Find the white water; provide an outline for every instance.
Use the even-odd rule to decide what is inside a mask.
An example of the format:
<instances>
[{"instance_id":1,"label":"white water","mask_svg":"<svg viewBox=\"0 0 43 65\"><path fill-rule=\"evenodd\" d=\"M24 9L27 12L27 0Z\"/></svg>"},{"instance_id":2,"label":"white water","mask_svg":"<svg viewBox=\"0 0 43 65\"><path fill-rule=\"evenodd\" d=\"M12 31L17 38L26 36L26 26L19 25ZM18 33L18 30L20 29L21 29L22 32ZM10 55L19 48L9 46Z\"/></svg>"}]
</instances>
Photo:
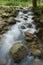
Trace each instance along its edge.
<instances>
[{"instance_id":1,"label":"white water","mask_svg":"<svg viewBox=\"0 0 43 65\"><path fill-rule=\"evenodd\" d=\"M18 22L14 25L13 25L9 31L3 35L2 43L3 43L0 53L0 60L2 60L6 55L6 53L7 55L14 43L15 44L17 42L21 42L23 40L24 36L24 32L27 31L31 33L34 33L36 31L35 26L32 22L34 22L32 19L33 16L28 16L28 20L26 21L23 19L24 18L26 14L24 15L21 11L17 14L19 15L15 18L17 21L21 21L18 23ZM25 26L26 23L31 23L32 24L32 28L27 28L26 24ZM26 29L21 29L21 26L24 26L25 28ZM33 12L28 13L31 14ZM26 64L22 64L20 65L24 65ZM23 17L22 19L21 16Z\"/></svg>"},{"instance_id":2,"label":"white water","mask_svg":"<svg viewBox=\"0 0 43 65\"><path fill-rule=\"evenodd\" d=\"M10 30L6 33L3 35L2 43L3 43L1 50L1 51L0 55L1 53L0 57L2 54L2 57L0 59L6 56L6 55L10 50L10 49L14 43L19 42L17 41L22 41L23 37L23 35L22 31L18 29L18 26L22 23L17 23L16 25L12 26Z\"/></svg>"}]
</instances>

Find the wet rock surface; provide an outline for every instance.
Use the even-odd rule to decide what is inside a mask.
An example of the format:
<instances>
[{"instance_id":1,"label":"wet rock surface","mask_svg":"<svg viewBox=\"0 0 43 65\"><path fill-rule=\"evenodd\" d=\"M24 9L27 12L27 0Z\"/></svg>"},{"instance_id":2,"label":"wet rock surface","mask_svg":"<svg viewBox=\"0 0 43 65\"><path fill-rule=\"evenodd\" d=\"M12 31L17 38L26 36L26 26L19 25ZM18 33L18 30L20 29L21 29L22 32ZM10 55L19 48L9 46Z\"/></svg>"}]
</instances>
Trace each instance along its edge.
<instances>
[{"instance_id":1,"label":"wet rock surface","mask_svg":"<svg viewBox=\"0 0 43 65\"><path fill-rule=\"evenodd\" d=\"M10 24L15 24L16 23L16 19L15 21L14 17L9 17L7 21L6 22Z\"/></svg>"},{"instance_id":2,"label":"wet rock surface","mask_svg":"<svg viewBox=\"0 0 43 65\"><path fill-rule=\"evenodd\" d=\"M33 40L35 36L33 36L35 35L28 32L25 32L25 38L26 40L30 40L31 42L32 38Z\"/></svg>"},{"instance_id":3,"label":"wet rock surface","mask_svg":"<svg viewBox=\"0 0 43 65\"><path fill-rule=\"evenodd\" d=\"M27 52L25 46L21 43L17 43L14 45L13 46L11 49L10 53L12 56L15 62L20 62L27 54Z\"/></svg>"}]
</instances>

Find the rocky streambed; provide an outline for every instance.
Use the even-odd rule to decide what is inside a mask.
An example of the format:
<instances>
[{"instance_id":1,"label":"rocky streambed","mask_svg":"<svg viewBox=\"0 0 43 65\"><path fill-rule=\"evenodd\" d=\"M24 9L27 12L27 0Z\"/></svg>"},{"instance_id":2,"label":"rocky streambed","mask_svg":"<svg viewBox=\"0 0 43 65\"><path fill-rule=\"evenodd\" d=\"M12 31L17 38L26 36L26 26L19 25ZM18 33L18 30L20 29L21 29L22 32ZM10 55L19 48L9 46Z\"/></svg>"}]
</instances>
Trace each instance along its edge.
<instances>
[{"instance_id":1,"label":"rocky streambed","mask_svg":"<svg viewBox=\"0 0 43 65\"><path fill-rule=\"evenodd\" d=\"M11 7L7 6L8 7L4 6L2 7L0 7L0 64L2 64L6 65L4 64L9 65L35 65L39 64L39 65L43 64L43 26L42 25L43 23L40 17L40 13L39 15L37 11L33 12L32 8L30 7L23 8L21 7L15 7L9 6Z\"/></svg>"}]
</instances>

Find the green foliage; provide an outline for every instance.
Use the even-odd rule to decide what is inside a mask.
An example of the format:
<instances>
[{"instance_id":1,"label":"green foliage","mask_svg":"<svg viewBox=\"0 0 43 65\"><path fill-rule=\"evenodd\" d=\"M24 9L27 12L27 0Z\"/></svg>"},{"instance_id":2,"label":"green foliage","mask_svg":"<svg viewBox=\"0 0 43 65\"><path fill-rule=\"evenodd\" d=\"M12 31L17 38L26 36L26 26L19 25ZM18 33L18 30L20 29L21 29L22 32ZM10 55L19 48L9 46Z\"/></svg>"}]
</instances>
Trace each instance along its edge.
<instances>
[{"instance_id":1,"label":"green foliage","mask_svg":"<svg viewBox=\"0 0 43 65\"><path fill-rule=\"evenodd\" d=\"M9 5L16 6L24 6L22 7L27 6L33 5L32 4L32 0L0 0L0 5L7 5L11 6ZM42 0L37 0L38 7L39 5L43 6L43 3L39 2Z\"/></svg>"},{"instance_id":2,"label":"green foliage","mask_svg":"<svg viewBox=\"0 0 43 65\"><path fill-rule=\"evenodd\" d=\"M13 1L15 0L11 1L7 1L5 4L5 5L10 6L10 5L15 6L24 6L22 7L28 6L32 4L30 1L28 2L23 1L19 0L20 1L17 0Z\"/></svg>"},{"instance_id":3,"label":"green foliage","mask_svg":"<svg viewBox=\"0 0 43 65\"><path fill-rule=\"evenodd\" d=\"M22 1L27 2L29 0L19 0Z\"/></svg>"},{"instance_id":4,"label":"green foliage","mask_svg":"<svg viewBox=\"0 0 43 65\"><path fill-rule=\"evenodd\" d=\"M0 0L0 5L7 5L11 6L9 5L16 6L21 6L19 5L24 6L28 6L32 4L31 1L32 0Z\"/></svg>"},{"instance_id":5,"label":"green foliage","mask_svg":"<svg viewBox=\"0 0 43 65\"><path fill-rule=\"evenodd\" d=\"M19 2L15 1L14 2L12 1L8 2L4 5L9 5L10 7L10 5L14 6L18 6L19 4Z\"/></svg>"}]
</instances>

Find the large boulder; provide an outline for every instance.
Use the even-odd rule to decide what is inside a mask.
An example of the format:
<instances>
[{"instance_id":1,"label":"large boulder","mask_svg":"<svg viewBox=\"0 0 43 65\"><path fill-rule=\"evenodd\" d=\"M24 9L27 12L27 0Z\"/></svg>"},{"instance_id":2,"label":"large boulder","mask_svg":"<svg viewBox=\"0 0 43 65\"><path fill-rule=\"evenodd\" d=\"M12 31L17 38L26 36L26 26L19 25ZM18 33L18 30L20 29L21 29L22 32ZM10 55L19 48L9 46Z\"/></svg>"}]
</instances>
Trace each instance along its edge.
<instances>
[{"instance_id":1,"label":"large boulder","mask_svg":"<svg viewBox=\"0 0 43 65\"><path fill-rule=\"evenodd\" d=\"M14 17L9 17L7 21L6 22L10 24L15 24L16 23L16 19L15 21Z\"/></svg>"},{"instance_id":2,"label":"large boulder","mask_svg":"<svg viewBox=\"0 0 43 65\"><path fill-rule=\"evenodd\" d=\"M11 15L8 13L2 13L1 17L3 18L7 18Z\"/></svg>"},{"instance_id":3,"label":"large boulder","mask_svg":"<svg viewBox=\"0 0 43 65\"><path fill-rule=\"evenodd\" d=\"M0 33L2 34L8 30L10 29L10 25L9 25L5 22L4 21L0 21Z\"/></svg>"},{"instance_id":4,"label":"large boulder","mask_svg":"<svg viewBox=\"0 0 43 65\"><path fill-rule=\"evenodd\" d=\"M14 61L17 62L21 61L27 54L27 52L25 46L21 43L17 43L16 45L15 43L11 49L10 53Z\"/></svg>"},{"instance_id":5,"label":"large boulder","mask_svg":"<svg viewBox=\"0 0 43 65\"><path fill-rule=\"evenodd\" d=\"M34 34L27 32L23 33L25 34L25 39L28 40L32 40L34 38Z\"/></svg>"},{"instance_id":6,"label":"large boulder","mask_svg":"<svg viewBox=\"0 0 43 65\"><path fill-rule=\"evenodd\" d=\"M40 56L41 54L41 50L40 49L32 48L32 54L35 56Z\"/></svg>"}]
</instances>

